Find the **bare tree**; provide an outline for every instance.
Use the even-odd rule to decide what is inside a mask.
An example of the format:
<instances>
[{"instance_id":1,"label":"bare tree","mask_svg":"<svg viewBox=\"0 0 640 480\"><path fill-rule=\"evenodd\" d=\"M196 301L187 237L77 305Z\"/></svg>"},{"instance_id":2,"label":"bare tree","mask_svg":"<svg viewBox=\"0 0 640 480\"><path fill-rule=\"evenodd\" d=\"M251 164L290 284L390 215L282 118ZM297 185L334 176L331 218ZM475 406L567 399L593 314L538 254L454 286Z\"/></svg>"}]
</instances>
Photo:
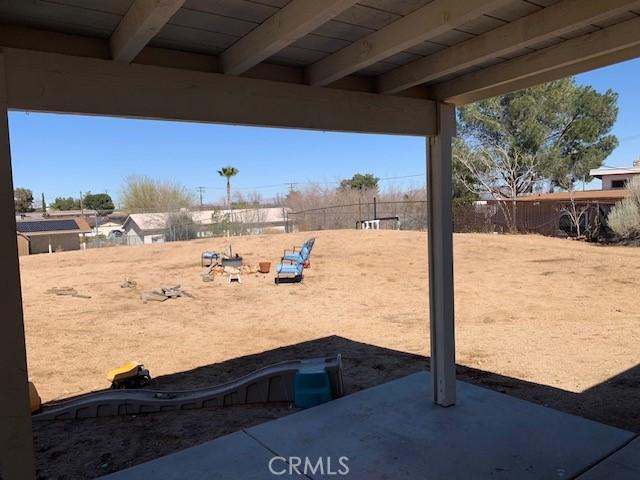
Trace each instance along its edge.
<instances>
[{"instance_id":1,"label":"bare tree","mask_svg":"<svg viewBox=\"0 0 640 480\"><path fill-rule=\"evenodd\" d=\"M169 212L166 217L165 224L166 231L165 236L165 240L169 242L189 240L196 238L198 228L190 212L186 210L181 210L179 211Z\"/></svg>"},{"instance_id":2,"label":"bare tree","mask_svg":"<svg viewBox=\"0 0 640 480\"><path fill-rule=\"evenodd\" d=\"M569 194L570 200L568 205L563 205L560 210L560 214L568 217L571 222L572 227L574 228L577 236L580 237L582 234L582 227L581 223L582 219L589 211L589 206L587 205L578 206L575 197L575 189L572 183L568 190Z\"/></svg>"},{"instance_id":3,"label":"bare tree","mask_svg":"<svg viewBox=\"0 0 640 480\"><path fill-rule=\"evenodd\" d=\"M131 212L142 211L169 211L185 207L190 207L193 203L193 197L184 186L174 182L157 180L146 176L130 176L125 179L121 192L121 198L124 209Z\"/></svg>"},{"instance_id":4,"label":"bare tree","mask_svg":"<svg viewBox=\"0 0 640 480\"><path fill-rule=\"evenodd\" d=\"M517 209L516 197L532 191L537 179L537 172L539 160L535 155L523 153L516 150L509 151L501 146L472 150L464 147L455 149L455 161L459 162L470 175L458 175L456 179L475 195L490 195L497 203L504 217L509 231L515 231L517 227L516 219Z\"/></svg>"},{"instance_id":5,"label":"bare tree","mask_svg":"<svg viewBox=\"0 0 640 480\"><path fill-rule=\"evenodd\" d=\"M575 163L568 168L564 165L556 170L555 177L555 182L557 186L569 193L569 205L563 205L560 209L560 215L566 217L570 220L572 228L578 237L582 236L582 220L584 216L588 214L589 209L589 205L578 205L575 196L575 185L578 180L578 173L583 169L579 163Z\"/></svg>"}]
</instances>

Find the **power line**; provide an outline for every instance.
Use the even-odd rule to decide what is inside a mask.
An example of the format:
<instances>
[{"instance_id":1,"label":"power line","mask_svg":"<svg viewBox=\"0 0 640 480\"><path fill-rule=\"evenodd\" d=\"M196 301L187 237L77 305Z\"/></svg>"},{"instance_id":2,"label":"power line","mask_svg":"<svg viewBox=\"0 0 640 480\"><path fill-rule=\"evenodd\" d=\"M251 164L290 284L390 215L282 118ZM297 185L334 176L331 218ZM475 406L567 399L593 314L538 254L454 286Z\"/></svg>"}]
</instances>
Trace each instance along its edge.
<instances>
[{"instance_id":1,"label":"power line","mask_svg":"<svg viewBox=\"0 0 640 480\"><path fill-rule=\"evenodd\" d=\"M623 142L628 141L640 139L640 134L635 134L626 137L618 138L619 142Z\"/></svg>"},{"instance_id":2,"label":"power line","mask_svg":"<svg viewBox=\"0 0 640 480\"><path fill-rule=\"evenodd\" d=\"M254 190L274 188L281 188L285 187L292 191L296 186L307 185L339 185L342 181L327 181L323 182L315 181L304 181L294 182L290 181L281 183L266 185L261 185L242 187L235 187L234 190ZM415 174L399 176L377 178L380 181L387 181L420 177L424 178L426 174L424 172L419 174ZM222 191L226 190L225 187L218 187L204 186L197 189L201 188L209 190L218 190Z\"/></svg>"},{"instance_id":3,"label":"power line","mask_svg":"<svg viewBox=\"0 0 640 480\"><path fill-rule=\"evenodd\" d=\"M203 194L205 190L206 187L202 186L198 186L197 189L199 193L200 209L202 209L203 205Z\"/></svg>"}]
</instances>

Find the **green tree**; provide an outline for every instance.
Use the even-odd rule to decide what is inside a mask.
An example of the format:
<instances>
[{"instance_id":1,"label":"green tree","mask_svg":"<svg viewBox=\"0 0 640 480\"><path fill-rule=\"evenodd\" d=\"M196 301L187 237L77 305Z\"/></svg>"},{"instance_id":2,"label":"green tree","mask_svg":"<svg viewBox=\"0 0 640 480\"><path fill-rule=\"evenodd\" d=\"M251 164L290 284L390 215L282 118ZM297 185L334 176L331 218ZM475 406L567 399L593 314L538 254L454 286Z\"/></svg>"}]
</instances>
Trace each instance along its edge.
<instances>
[{"instance_id":1,"label":"green tree","mask_svg":"<svg viewBox=\"0 0 640 480\"><path fill-rule=\"evenodd\" d=\"M14 201L15 211L20 213L31 212L33 211L33 194L31 190L26 188L19 187L14 189Z\"/></svg>"},{"instance_id":2,"label":"green tree","mask_svg":"<svg viewBox=\"0 0 640 480\"><path fill-rule=\"evenodd\" d=\"M112 212L115 207L111 197L107 193L103 193L93 194L89 191L84 197L83 202L83 206L88 209L107 212Z\"/></svg>"},{"instance_id":3,"label":"green tree","mask_svg":"<svg viewBox=\"0 0 640 480\"><path fill-rule=\"evenodd\" d=\"M47 213L46 206L46 202L45 197L43 192L41 195L41 209L43 214L45 214Z\"/></svg>"},{"instance_id":4,"label":"green tree","mask_svg":"<svg viewBox=\"0 0 640 480\"><path fill-rule=\"evenodd\" d=\"M379 178L374 176L373 174L360 174L358 173L353 175L351 179L345 179L340 182L339 189L346 190L350 189L354 190L365 191L377 191L378 189Z\"/></svg>"},{"instance_id":5,"label":"green tree","mask_svg":"<svg viewBox=\"0 0 640 480\"><path fill-rule=\"evenodd\" d=\"M456 136L453 140L453 162L452 166L453 172L453 181L452 181L454 205L460 206L469 205L480 198L478 193L477 181L474 177L473 173L467 168L461 158L468 156L470 151L469 146Z\"/></svg>"},{"instance_id":6,"label":"green tree","mask_svg":"<svg viewBox=\"0 0 640 480\"><path fill-rule=\"evenodd\" d=\"M217 171L219 175L226 178L227 183L226 184L227 204L227 208L230 209L231 207L231 186L230 179L235 176L239 173L238 169L232 166L226 166Z\"/></svg>"},{"instance_id":7,"label":"green tree","mask_svg":"<svg viewBox=\"0 0 640 480\"><path fill-rule=\"evenodd\" d=\"M588 180L590 169L599 167L618 144L617 138L610 133L618 115L617 94L610 89L601 94L589 86L578 85L572 77L552 82L478 102L459 109L459 133L471 149L491 149L498 148L512 155L532 156L536 158L536 181L546 181L551 188L558 186L564 188L578 180Z\"/></svg>"},{"instance_id":8,"label":"green tree","mask_svg":"<svg viewBox=\"0 0 640 480\"><path fill-rule=\"evenodd\" d=\"M63 211L66 210L76 210L80 209L80 200L72 197L56 197L53 203L50 204L50 207L55 210Z\"/></svg>"},{"instance_id":9,"label":"green tree","mask_svg":"<svg viewBox=\"0 0 640 480\"><path fill-rule=\"evenodd\" d=\"M193 203L193 197L184 186L173 182L156 180L145 176L130 176L126 178L121 190L121 197L123 206L125 210L132 211L140 210L147 211L164 211L173 210L184 207L190 207Z\"/></svg>"}]
</instances>

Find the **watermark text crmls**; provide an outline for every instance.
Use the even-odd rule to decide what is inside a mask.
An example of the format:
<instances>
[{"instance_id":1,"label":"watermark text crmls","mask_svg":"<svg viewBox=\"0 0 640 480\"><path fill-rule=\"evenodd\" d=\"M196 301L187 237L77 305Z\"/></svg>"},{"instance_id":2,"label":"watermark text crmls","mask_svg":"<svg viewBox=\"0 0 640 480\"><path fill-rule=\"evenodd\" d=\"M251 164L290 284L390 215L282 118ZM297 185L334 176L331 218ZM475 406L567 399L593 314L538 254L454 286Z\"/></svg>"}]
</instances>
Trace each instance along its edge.
<instances>
[{"instance_id":1,"label":"watermark text crmls","mask_svg":"<svg viewBox=\"0 0 640 480\"><path fill-rule=\"evenodd\" d=\"M310 475L345 476L349 474L349 458L345 456L341 456L337 458L328 456L324 457L302 457L294 456L286 457L276 456L269 460L268 467L271 474L277 476L290 475Z\"/></svg>"}]
</instances>

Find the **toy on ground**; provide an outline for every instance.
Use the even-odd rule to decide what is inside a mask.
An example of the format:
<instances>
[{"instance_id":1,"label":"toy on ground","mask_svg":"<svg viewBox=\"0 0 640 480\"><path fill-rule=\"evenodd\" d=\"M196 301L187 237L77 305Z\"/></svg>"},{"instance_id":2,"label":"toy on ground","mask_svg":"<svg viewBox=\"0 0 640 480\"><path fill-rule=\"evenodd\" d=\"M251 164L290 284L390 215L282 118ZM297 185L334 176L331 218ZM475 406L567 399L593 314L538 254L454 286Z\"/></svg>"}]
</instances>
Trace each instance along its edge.
<instances>
[{"instance_id":1,"label":"toy on ground","mask_svg":"<svg viewBox=\"0 0 640 480\"><path fill-rule=\"evenodd\" d=\"M308 368L297 372L294 380L295 402L295 406L301 408L310 408L317 405L328 402L332 399L332 391L330 379L326 369L318 368Z\"/></svg>"},{"instance_id":2,"label":"toy on ground","mask_svg":"<svg viewBox=\"0 0 640 480\"><path fill-rule=\"evenodd\" d=\"M30 404L30 409L31 413L38 412L41 408L41 399L34 384L29 380L28 385Z\"/></svg>"},{"instance_id":3,"label":"toy on ground","mask_svg":"<svg viewBox=\"0 0 640 480\"><path fill-rule=\"evenodd\" d=\"M156 391L148 389L118 390L111 390L86 394L72 399L48 403L41 408L40 412L33 415L33 421L88 418L186 410L190 409L275 402L295 404L306 408L344 395L341 356L332 357L325 357L286 361L267 366L242 377L217 385L201 389L181 391Z\"/></svg>"},{"instance_id":4,"label":"toy on ground","mask_svg":"<svg viewBox=\"0 0 640 480\"><path fill-rule=\"evenodd\" d=\"M151 378L148 369L144 368L144 365L137 362L131 361L115 369L111 370L107 373L107 378L111 383L111 387L115 389L130 388L139 388L148 384Z\"/></svg>"}]
</instances>

